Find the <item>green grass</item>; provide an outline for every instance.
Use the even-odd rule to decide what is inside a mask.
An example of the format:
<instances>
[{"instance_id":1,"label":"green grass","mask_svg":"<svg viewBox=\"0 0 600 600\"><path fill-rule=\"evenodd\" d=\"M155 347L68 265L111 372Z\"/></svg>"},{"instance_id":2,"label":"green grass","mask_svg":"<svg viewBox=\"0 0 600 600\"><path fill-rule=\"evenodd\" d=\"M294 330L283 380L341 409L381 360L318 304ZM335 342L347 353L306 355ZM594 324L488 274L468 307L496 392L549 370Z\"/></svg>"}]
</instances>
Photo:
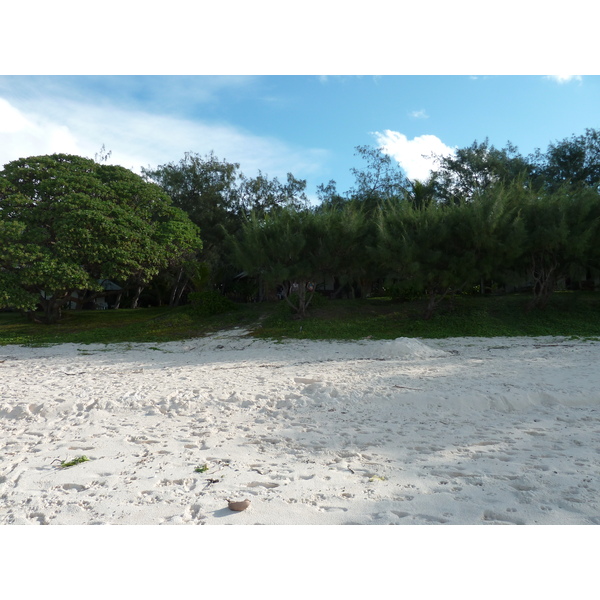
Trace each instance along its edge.
<instances>
[{"instance_id":1,"label":"green grass","mask_svg":"<svg viewBox=\"0 0 600 600\"><path fill-rule=\"evenodd\" d=\"M17 313L0 313L0 345L12 344L38 346L65 343L87 344L94 343L108 344L124 342L134 343L143 342L155 343L188 339L235 327L247 328L257 337L279 340L284 338L349 340L366 338L379 339L393 339L399 337L442 338L448 337L543 336L570 336L589 339L600 338L600 294L592 292L565 292L554 294L545 310L527 311L529 295L491 296L462 296L446 301L430 320L423 320L424 305L422 301L396 302L384 298L376 299L321 301L310 310L307 319L294 319L285 302L240 305L234 310L217 316L201 316L186 307L170 308L125 309L104 311L66 311L62 321L54 326L30 323Z\"/></svg>"},{"instance_id":2,"label":"green grass","mask_svg":"<svg viewBox=\"0 0 600 600\"><path fill-rule=\"evenodd\" d=\"M263 327L255 333L261 337L319 339L357 339L369 337L375 339L394 339L398 337L440 338L453 337L540 336L548 335L557 336L593 337L600 336L600 294L580 292L576 293L555 293L545 310L527 311L530 297L525 295L493 296L463 296L454 298L442 304L430 320L423 319L425 301L401 302L395 303L388 299L344 300L330 302L313 310L308 318L301 320L291 320L287 311L277 310L263 320Z\"/></svg>"},{"instance_id":3,"label":"green grass","mask_svg":"<svg viewBox=\"0 0 600 600\"><path fill-rule=\"evenodd\" d=\"M166 308L125 309L102 311L65 311L59 324L47 325L29 322L18 313L0 313L0 345L12 344L34 346L42 346L63 343L90 344L94 343L107 344L127 342L131 343L148 342L165 342L200 337L212 332L239 326L244 327L258 320L258 305L252 304L224 314L208 317L197 316L188 307Z\"/></svg>"}]
</instances>

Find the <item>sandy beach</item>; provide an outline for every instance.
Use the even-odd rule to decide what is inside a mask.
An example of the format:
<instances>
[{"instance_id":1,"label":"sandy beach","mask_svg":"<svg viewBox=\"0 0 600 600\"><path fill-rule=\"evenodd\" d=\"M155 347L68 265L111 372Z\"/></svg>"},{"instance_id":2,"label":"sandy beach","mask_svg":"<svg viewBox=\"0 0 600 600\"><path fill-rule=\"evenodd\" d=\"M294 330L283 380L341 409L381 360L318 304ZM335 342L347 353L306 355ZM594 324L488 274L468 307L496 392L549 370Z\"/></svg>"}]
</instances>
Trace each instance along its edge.
<instances>
[{"instance_id":1,"label":"sandy beach","mask_svg":"<svg viewBox=\"0 0 600 600\"><path fill-rule=\"evenodd\" d=\"M438 525L552 524L589 525L600 524L600 342L557 338L459 338L439 340L398 339L393 341L322 342L290 340L279 343L252 338L243 330L234 330L198 339L162 344L62 345L36 348L0 346L0 524L287 525ZM231 511L227 501L251 501L246 511ZM90 460L62 469L61 463L83 456Z\"/></svg>"}]
</instances>

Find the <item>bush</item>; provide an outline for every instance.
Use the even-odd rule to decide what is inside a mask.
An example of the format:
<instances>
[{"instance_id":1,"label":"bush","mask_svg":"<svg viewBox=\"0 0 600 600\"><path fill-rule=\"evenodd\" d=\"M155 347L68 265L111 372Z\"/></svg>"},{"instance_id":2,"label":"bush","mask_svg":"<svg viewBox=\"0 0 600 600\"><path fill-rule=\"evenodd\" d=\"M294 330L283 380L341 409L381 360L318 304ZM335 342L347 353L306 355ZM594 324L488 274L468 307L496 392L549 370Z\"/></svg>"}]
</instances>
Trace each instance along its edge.
<instances>
[{"instance_id":1,"label":"bush","mask_svg":"<svg viewBox=\"0 0 600 600\"><path fill-rule=\"evenodd\" d=\"M217 291L211 290L200 292L192 292L187 296L195 313L202 316L210 316L225 313L236 309L237 305L233 302L225 297Z\"/></svg>"},{"instance_id":2,"label":"bush","mask_svg":"<svg viewBox=\"0 0 600 600\"><path fill-rule=\"evenodd\" d=\"M416 284L407 281L405 282L388 284L383 287L384 293L385 295L391 297L392 301L409 302L421 299L425 293L422 287Z\"/></svg>"}]
</instances>

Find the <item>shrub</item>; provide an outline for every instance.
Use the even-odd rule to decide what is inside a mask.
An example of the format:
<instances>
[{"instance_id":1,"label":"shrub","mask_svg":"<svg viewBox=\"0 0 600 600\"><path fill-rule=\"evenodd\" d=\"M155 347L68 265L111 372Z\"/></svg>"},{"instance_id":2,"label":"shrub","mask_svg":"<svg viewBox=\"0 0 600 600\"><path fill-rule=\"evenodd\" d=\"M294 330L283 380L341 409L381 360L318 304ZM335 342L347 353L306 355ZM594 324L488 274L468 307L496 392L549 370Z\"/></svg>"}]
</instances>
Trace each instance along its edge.
<instances>
[{"instance_id":1,"label":"shrub","mask_svg":"<svg viewBox=\"0 0 600 600\"><path fill-rule=\"evenodd\" d=\"M407 281L403 282L397 282L385 285L383 288L385 295L390 297L394 301L409 302L423 298L425 292L422 287L414 283Z\"/></svg>"},{"instance_id":2,"label":"shrub","mask_svg":"<svg viewBox=\"0 0 600 600\"><path fill-rule=\"evenodd\" d=\"M217 291L213 290L199 292L193 292L188 295L189 300L195 313L202 316L210 316L224 313L236 309L237 305L233 302L225 297Z\"/></svg>"}]
</instances>

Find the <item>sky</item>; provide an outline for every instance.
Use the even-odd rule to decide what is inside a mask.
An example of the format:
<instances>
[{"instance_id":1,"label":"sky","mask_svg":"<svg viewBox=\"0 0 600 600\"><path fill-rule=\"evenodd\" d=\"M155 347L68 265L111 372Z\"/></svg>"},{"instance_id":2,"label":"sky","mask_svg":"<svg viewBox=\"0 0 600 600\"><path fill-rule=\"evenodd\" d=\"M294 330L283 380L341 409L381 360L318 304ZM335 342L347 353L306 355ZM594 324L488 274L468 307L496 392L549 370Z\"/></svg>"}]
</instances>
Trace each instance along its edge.
<instances>
[{"instance_id":1,"label":"sky","mask_svg":"<svg viewBox=\"0 0 600 600\"><path fill-rule=\"evenodd\" d=\"M284 181L287 173L306 180L308 197L316 198L317 186L334 180L341 194L351 189L355 181L350 169L366 167L366 162L355 153L358 145L379 147L396 161L410 179L425 179L434 165L430 155L442 155L486 139L500 149L510 140L525 156L538 148L545 150L548 144L600 126L600 76L494 75L490 76L442 75L327 76L323 75L165 75L62 75L0 75L0 164L28 156L61 152L99 158L102 147L111 153L108 162L121 165L139 173L141 169L179 161L187 151L205 155L212 152L220 159L238 163L247 177L262 173Z\"/></svg>"}]
</instances>

